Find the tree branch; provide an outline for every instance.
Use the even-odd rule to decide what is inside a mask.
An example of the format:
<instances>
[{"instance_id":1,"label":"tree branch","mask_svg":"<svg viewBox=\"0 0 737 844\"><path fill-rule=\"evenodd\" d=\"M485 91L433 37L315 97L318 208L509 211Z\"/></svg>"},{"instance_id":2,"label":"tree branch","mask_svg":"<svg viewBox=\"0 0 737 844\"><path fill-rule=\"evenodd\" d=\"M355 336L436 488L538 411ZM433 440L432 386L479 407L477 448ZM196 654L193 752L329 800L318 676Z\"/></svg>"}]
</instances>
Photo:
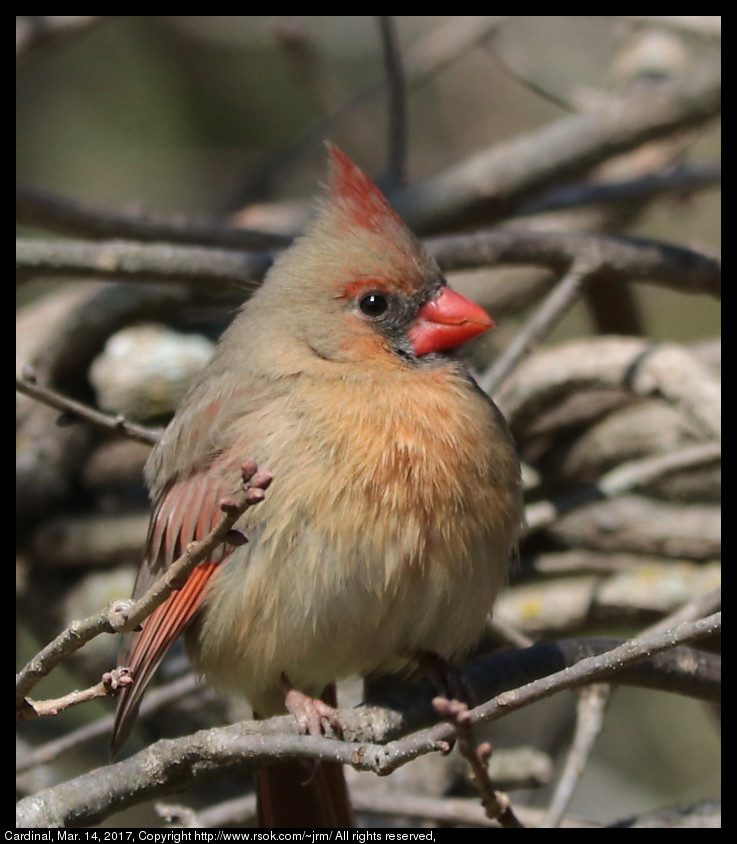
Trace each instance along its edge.
<instances>
[{"instance_id":1,"label":"tree branch","mask_svg":"<svg viewBox=\"0 0 737 844\"><path fill-rule=\"evenodd\" d=\"M580 255L596 256L599 270L625 280L646 281L687 293L705 293L718 297L721 291L720 262L712 256L674 245L622 237L582 233L556 233L509 229L432 238L425 241L428 250L445 272L504 265L540 265L564 274ZM37 275L57 277L87 277L133 281L186 282L220 294L236 286L249 290L258 285L276 257L273 253L255 253L158 244L144 245L122 241L96 243L42 241L22 238L17 241L16 266L20 282Z\"/></svg>"},{"instance_id":2,"label":"tree branch","mask_svg":"<svg viewBox=\"0 0 737 844\"><path fill-rule=\"evenodd\" d=\"M556 232L516 229L510 228L428 238L424 242L430 253L445 272L504 265L539 265L563 274L582 256L595 263L600 272L626 281L649 282L685 293L707 294L719 298L721 290L721 273L719 260L713 256L676 245L630 237L582 232Z\"/></svg>"},{"instance_id":3,"label":"tree branch","mask_svg":"<svg viewBox=\"0 0 737 844\"><path fill-rule=\"evenodd\" d=\"M131 631L136 629L148 616L185 582L190 572L214 550L226 541L231 530L245 510L263 500L272 476L268 472L259 470L252 460L243 465L243 487L220 504L224 515L202 541L190 543L184 552L148 590L136 601L114 600L102 611L82 621L75 621L32 659L16 677L16 709L19 718L35 717L39 713L27 696L31 689L63 660L99 634Z\"/></svg>"},{"instance_id":4,"label":"tree branch","mask_svg":"<svg viewBox=\"0 0 737 844\"><path fill-rule=\"evenodd\" d=\"M364 708L339 712L347 741L298 734L297 720L289 716L202 731L183 739L159 741L129 759L84 774L20 801L16 806L18 826L31 828L90 825L126 807L229 772L242 771L277 764L286 758L329 759L384 775L420 756L446 745L452 737L454 728L441 724L380 746L356 738L371 734L377 741L408 725L394 708L396 699L387 698L388 709ZM605 679L624 683L636 673L636 664L688 641L717 633L721 628L721 613L695 622L686 623L657 636L631 640L598 656L587 656L554 673L498 696L469 712L472 723L485 723L557 692ZM694 664L709 662L707 653L694 660L695 651L682 652L682 671L694 675ZM546 670L566 656L552 645L537 650L537 655L547 652ZM432 718L431 695L425 687L425 717ZM508 653L498 658L500 666L511 665ZM479 672L469 671L472 680Z\"/></svg>"},{"instance_id":5,"label":"tree branch","mask_svg":"<svg viewBox=\"0 0 737 844\"><path fill-rule=\"evenodd\" d=\"M704 443L685 448L673 453L667 453L632 461L616 467L604 475L594 484L582 487L569 494L552 500L535 502L527 507L525 516L528 530L534 532L550 525L563 514L588 503L622 495L637 489L669 473L686 468L711 464L721 459L721 446L717 443Z\"/></svg>"},{"instance_id":6,"label":"tree branch","mask_svg":"<svg viewBox=\"0 0 737 844\"><path fill-rule=\"evenodd\" d=\"M392 16L378 15L378 19L384 58L389 99L388 163L386 175L387 182L395 188L404 182L406 151L406 82L396 33Z\"/></svg>"},{"instance_id":7,"label":"tree branch","mask_svg":"<svg viewBox=\"0 0 737 844\"><path fill-rule=\"evenodd\" d=\"M535 348L553 329L579 298L584 286L595 274L597 267L583 254L574 261L570 269L556 285L543 301L534 314L517 333L504 351L482 376L479 380L479 386L490 395L494 394L499 386L510 374L521 360Z\"/></svg>"},{"instance_id":8,"label":"tree branch","mask_svg":"<svg viewBox=\"0 0 737 844\"><path fill-rule=\"evenodd\" d=\"M288 246L292 238L283 235L231 227L217 221L186 220L168 217L148 211L131 211L83 201L47 190L20 184L16 186L16 223L55 231L63 234L99 240L111 239L144 242L163 242L237 249L265 250Z\"/></svg>"},{"instance_id":9,"label":"tree branch","mask_svg":"<svg viewBox=\"0 0 737 844\"><path fill-rule=\"evenodd\" d=\"M540 351L526 361L517 369L515 378L507 381L496 398L514 430L522 430L546 408L559 402L562 398L575 392L597 389L618 389L639 397L658 397L674 405L708 438L721 439L721 387L709 371L684 348L675 344L657 344L645 339L620 337L601 337L569 342L556 347Z\"/></svg>"},{"instance_id":10,"label":"tree branch","mask_svg":"<svg viewBox=\"0 0 737 844\"><path fill-rule=\"evenodd\" d=\"M721 106L721 70L718 63L708 63L676 80L663 82L645 91L622 97L593 112L573 115L475 155L435 176L389 196L399 213L420 233L435 232L447 227L483 222L489 224L512 216L517 205L536 193L581 174L612 157L685 128L700 125L718 116Z\"/></svg>"},{"instance_id":11,"label":"tree branch","mask_svg":"<svg viewBox=\"0 0 737 844\"><path fill-rule=\"evenodd\" d=\"M49 406L61 412L86 421L102 429L121 434L137 442L147 445L154 445L159 439L161 431L138 425L127 420L121 415L113 416L101 412L90 406L67 397L55 390L35 383L35 378L26 370L21 378L16 377L16 390Z\"/></svg>"},{"instance_id":12,"label":"tree branch","mask_svg":"<svg viewBox=\"0 0 737 844\"><path fill-rule=\"evenodd\" d=\"M113 241L90 244L82 242L56 242L19 238L16 242L16 265L18 279L22 281L34 276L112 279L136 282L183 282L206 285L209 289L221 292L235 285L253 289L273 262L273 256L268 253L226 251L212 248L145 244L122 241Z\"/></svg>"}]
</instances>

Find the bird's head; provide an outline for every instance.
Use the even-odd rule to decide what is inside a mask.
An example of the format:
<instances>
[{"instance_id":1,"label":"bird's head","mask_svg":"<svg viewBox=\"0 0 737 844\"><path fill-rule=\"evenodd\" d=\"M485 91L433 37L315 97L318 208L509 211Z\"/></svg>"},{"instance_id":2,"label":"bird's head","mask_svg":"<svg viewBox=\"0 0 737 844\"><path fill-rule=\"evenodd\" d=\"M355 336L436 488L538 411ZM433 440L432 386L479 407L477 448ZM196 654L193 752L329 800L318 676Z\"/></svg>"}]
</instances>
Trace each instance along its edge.
<instances>
[{"instance_id":1,"label":"bird's head","mask_svg":"<svg viewBox=\"0 0 737 844\"><path fill-rule=\"evenodd\" d=\"M385 199L380 189L340 150L330 144L331 176L328 191L310 228L276 261L256 299L268 307L292 339L303 343L318 359L340 363L382 362L393 365L419 365L431 355L455 348L492 327L494 322L483 309L451 289L435 262Z\"/></svg>"}]
</instances>

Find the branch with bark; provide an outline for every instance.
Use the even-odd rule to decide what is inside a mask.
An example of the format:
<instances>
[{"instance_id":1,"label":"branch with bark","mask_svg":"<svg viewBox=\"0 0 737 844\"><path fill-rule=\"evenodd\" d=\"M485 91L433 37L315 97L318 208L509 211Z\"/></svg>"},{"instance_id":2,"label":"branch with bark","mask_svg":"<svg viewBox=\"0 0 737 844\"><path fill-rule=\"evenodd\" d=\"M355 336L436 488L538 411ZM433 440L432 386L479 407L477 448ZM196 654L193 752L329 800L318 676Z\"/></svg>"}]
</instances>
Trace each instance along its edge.
<instances>
[{"instance_id":1,"label":"branch with bark","mask_svg":"<svg viewBox=\"0 0 737 844\"><path fill-rule=\"evenodd\" d=\"M17 825L31 828L88 825L105 819L110 813L149 798L170 793L192 783L235 771L252 770L290 758L332 760L385 775L425 754L447 749L455 728L444 723L397 738L411 723L422 723L417 711L397 712L391 700L389 707L339 711L345 740L301 735L297 721L290 716L210 730L177 740L163 740L128 759L91 772L20 801L17 807ZM718 633L722 625L720 612L694 622L686 622L665 633L623 643L597 656L584 657L559 670L494 697L468 712L468 724L486 723L558 692L602 680L626 678L628 670L656 654L670 651L678 660L677 645ZM432 699L424 699L424 717L432 716ZM683 654L682 659L690 663L696 654ZM703 663L707 655L698 658Z\"/></svg>"},{"instance_id":2,"label":"branch with bark","mask_svg":"<svg viewBox=\"0 0 737 844\"><path fill-rule=\"evenodd\" d=\"M243 487L219 503L223 514L212 530L200 541L191 543L185 550L149 588L138 600L113 600L102 612L82 621L75 621L26 664L16 677L16 717L27 718L47 714L56 714L63 705L75 705L101 695L97 693L79 693L51 704L42 704L27 697L34 686L66 658L101 633L121 633L138 629L143 621L177 589L181 588L194 568L223 543L241 543L247 539L239 534L237 539L232 537L233 527L246 510L262 501L272 478L266 470L259 470L255 461L245 462L242 468ZM102 687L96 687L97 691L116 691L122 683L120 676L103 678Z\"/></svg>"}]
</instances>

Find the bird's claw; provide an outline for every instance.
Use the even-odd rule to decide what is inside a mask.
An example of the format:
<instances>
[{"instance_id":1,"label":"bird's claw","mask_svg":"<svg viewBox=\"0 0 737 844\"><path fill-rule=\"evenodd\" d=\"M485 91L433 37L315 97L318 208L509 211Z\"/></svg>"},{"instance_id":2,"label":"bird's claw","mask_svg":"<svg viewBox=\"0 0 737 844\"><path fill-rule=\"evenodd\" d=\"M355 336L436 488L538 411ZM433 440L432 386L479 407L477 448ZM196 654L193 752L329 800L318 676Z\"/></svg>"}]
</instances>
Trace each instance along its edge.
<instances>
[{"instance_id":1,"label":"bird's claw","mask_svg":"<svg viewBox=\"0 0 737 844\"><path fill-rule=\"evenodd\" d=\"M311 697L291 687L285 694L285 704L287 711L295 717L302 733L317 736L326 735L325 723L337 733L341 733L341 726L336 709L318 698Z\"/></svg>"}]
</instances>

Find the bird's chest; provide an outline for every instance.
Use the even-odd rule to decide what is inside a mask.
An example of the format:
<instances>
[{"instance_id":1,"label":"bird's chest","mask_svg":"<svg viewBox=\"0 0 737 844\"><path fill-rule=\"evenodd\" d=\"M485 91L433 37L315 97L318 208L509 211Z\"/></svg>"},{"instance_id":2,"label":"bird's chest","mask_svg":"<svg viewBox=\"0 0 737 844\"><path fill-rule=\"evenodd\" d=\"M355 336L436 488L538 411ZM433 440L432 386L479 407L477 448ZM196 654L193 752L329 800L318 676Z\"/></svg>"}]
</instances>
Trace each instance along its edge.
<instances>
[{"instance_id":1,"label":"bird's chest","mask_svg":"<svg viewBox=\"0 0 737 844\"><path fill-rule=\"evenodd\" d=\"M451 657L474 642L504 577L515 515L513 497L507 497L512 454L505 436L501 442L487 404L457 385L441 394L413 388L356 397L311 395L268 432L264 456L275 476L265 501L249 512L255 522L246 528L250 543L236 550L211 588L203 631L205 646L214 649L207 662L226 681L256 689L267 684L275 665L293 680L317 676L325 681L351 673L372 671L425 648Z\"/></svg>"},{"instance_id":2,"label":"bird's chest","mask_svg":"<svg viewBox=\"0 0 737 844\"><path fill-rule=\"evenodd\" d=\"M418 509L435 511L446 508L454 509L462 499L471 500L475 494L471 487L485 482L493 436L490 408L463 379L435 373L397 380L395 384L350 382L339 389L328 391L317 388L294 407L287 431L276 435L273 449L275 466L283 464L285 474L300 474L300 467L305 466L328 485L355 496L356 503L366 507L371 500L397 515L404 510ZM282 439L291 440L291 447L283 450L277 443Z\"/></svg>"},{"instance_id":3,"label":"bird's chest","mask_svg":"<svg viewBox=\"0 0 737 844\"><path fill-rule=\"evenodd\" d=\"M489 407L464 381L452 380L440 385L427 378L388 389L363 390L346 388L323 397L318 390L296 407L283 431L273 431L273 484L266 502L257 509L262 523L260 542L313 574L317 584L326 576L325 558L342 560L343 577L371 579L371 590L396 588L402 578L430 577L434 568L442 567L443 575L455 567L462 574L473 551L488 541L496 507L506 503L498 498L505 485L499 482L506 468L494 471L494 420Z\"/></svg>"}]
</instances>

